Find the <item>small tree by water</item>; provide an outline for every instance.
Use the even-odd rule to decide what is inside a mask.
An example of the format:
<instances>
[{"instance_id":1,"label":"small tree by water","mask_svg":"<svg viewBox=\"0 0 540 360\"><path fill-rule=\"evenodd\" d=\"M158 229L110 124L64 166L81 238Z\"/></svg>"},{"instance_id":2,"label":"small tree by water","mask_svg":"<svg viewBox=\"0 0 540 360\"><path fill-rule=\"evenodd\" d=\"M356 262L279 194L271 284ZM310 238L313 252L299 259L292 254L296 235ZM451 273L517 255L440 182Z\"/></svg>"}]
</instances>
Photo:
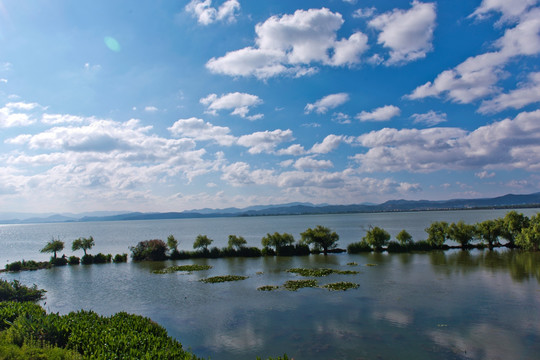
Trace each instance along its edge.
<instances>
[{"instance_id":1,"label":"small tree by water","mask_svg":"<svg viewBox=\"0 0 540 360\"><path fill-rule=\"evenodd\" d=\"M94 240L92 236L88 237L90 238L79 238L73 241L72 246L72 251L76 251L80 249L84 250L84 254L86 257L87 253L87 250L91 249L95 244Z\"/></svg>"},{"instance_id":2,"label":"small tree by water","mask_svg":"<svg viewBox=\"0 0 540 360\"><path fill-rule=\"evenodd\" d=\"M64 247L64 242L57 239L52 238L50 242L47 243L45 247L40 250L40 252L45 253L53 253L53 256L55 260L57 257L57 252L63 251Z\"/></svg>"},{"instance_id":3,"label":"small tree by water","mask_svg":"<svg viewBox=\"0 0 540 360\"><path fill-rule=\"evenodd\" d=\"M193 248L196 249L200 249L206 252L207 250L208 252L208 246L210 246L213 241L212 239L208 238L208 236L199 234L196 238L195 243L194 241Z\"/></svg>"},{"instance_id":4,"label":"small tree by water","mask_svg":"<svg viewBox=\"0 0 540 360\"><path fill-rule=\"evenodd\" d=\"M329 228L319 225L314 229L308 228L305 232L301 233L302 241L307 244L314 244L316 248L322 248L324 255L327 255L329 249L335 248L339 239L339 235L335 232L332 232Z\"/></svg>"}]
</instances>

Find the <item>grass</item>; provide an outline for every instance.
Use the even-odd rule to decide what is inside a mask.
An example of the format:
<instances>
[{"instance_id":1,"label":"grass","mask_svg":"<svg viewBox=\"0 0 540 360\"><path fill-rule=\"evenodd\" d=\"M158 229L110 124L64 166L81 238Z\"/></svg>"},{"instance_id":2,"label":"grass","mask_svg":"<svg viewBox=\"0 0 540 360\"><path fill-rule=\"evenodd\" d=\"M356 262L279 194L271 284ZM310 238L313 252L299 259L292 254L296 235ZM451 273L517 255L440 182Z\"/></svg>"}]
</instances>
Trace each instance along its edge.
<instances>
[{"instance_id":1,"label":"grass","mask_svg":"<svg viewBox=\"0 0 540 360\"><path fill-rule=\"evenodd\" d=\"M189 265L180 265L168 267L163 269L157 270L152 271L152 273L159 274L166 274L176 272L188 272L199 271L208 270L212 268L212 266L208 265L203 265L191 264Z\"/></svg>"},{"instance_id":2,"label":"grass","mask_svg":"<svg viewBox=\"0 0 540 360\"><path fill-rule=\"evenodd\" d=\"M286 289L290 291L296 291L301 288L312 287L312 288L317 287L318 287L317 281L312 279L308 280L290 280L285 282L284 287Z\"/></svg>"},{"instance_id":3,"label":"grass","mask_svg":"<svg viewBox=\"0 0 540 360\"><path fill-rule=\"evenodd\" d=\"M199 280L202 282L207 283L220 283L224 282L237 281L244 280L248 278L247 276L227 275L223 276L216 276L203 279Z\"/></svg>"},{"instance_id":4,"label":"grass","mask_svg":"<svg viewBox=\"0 0 540 360\"><path fill-rule=\"evenodd\" d=\"M349 289L354 289L359 288L360 285L355 283L349 282L335 282L337 283L332 283L321 286L331 291L345 291Z\"/></svg>"},{"instance_id":5,"label":"grass","mask_svg":"<svg viewBox=\"0 0 540 360\"><path fill-rule=\"evenodd\" d=\"M301 268L292 268L285 271L292 273L295 273L301 276L308 277L320 277L327 276L331 274L341 274L348 275L357 274L357 271L347 270L337 270L326 268L313 269Z\"/></svg>"}]
</instances>

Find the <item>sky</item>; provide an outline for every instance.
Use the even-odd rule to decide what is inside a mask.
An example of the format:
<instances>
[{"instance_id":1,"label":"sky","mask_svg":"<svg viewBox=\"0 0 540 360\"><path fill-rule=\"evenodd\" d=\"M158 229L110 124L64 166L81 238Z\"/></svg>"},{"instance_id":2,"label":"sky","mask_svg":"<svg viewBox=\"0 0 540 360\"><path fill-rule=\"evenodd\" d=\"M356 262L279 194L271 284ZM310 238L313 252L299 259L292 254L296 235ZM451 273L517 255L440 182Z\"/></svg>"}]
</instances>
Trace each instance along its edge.
<instances>
[{"instance_id":1,"label":"sky","mask_svg":"<svg viewBox=\"0 0 540 360\"><path fill-rule=\"evenodd\" d=\"M540 4L538 0L442 0L438 1L356 0L298 1L199 0L113 1L95 0L0 0L0 212L174 211L304 202L319 204L380 203L391 199L426 200L487 197L540 191Z\"/></svg>"}]
</instances>

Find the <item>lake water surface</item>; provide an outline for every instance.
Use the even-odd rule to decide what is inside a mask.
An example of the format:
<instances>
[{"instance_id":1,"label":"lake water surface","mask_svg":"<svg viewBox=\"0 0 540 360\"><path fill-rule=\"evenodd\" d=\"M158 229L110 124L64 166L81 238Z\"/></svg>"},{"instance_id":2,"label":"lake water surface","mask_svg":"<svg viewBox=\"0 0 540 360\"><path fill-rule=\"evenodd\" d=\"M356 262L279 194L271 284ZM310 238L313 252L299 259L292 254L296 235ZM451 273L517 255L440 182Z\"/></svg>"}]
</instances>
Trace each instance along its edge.
<instances>
[{"instance_id":1,"label":"lake water surface","mask_svg":"<svg viewBox=\"0 0 540 360\"><path fill-rule=\"evenodd\" d=\"M66 267L30 272L0 274L3 279L17 279L26 284L35 284L47 290L47 299L42 303L48 311L64 313L81 309L90 309L105 315L121 311L148 316L166 328L170 334L198 355L215 359L250 359L287 354L299 359L537 359L540 352L540 254L506 250L494 251L453 251L405 254L314 255L299 257L273 257L249 259L204 259L150 263L132 263ZM339 232L341 247L361 239L369 225L383 227L394 235L402 229L408 230L417 240L425 238L424 228L436 220L473 222L504 216L505 211L455 211L439 212L211 219L0 226L0 247L9 251L1 253L2 262L24 259L47 259L39 250L52 236L62 238L68 246L76 237L93 235L97 243L90 253L112 253L129 252L127 247L145 239L163 238L172 233L181 241L181 248L188 250L197 234L207 234L220 247L225 245L228 234L243 235L252 246L260 246L260 238L268 232L291 232L297 239L306 228L321 224ZM284 281L303 278L285 271L293 267L328 268L360 271L354 275L332 275L317 279L320 285L340 281L350 281L361 285L358 289L335 293L322 288L305 288L295 292L283 290L265 292L256 290L261 285L283 285ZM150 272L172 264L211 264L212 269L191 274L179 273L158 275ZM247 280L218 284L208 284L197 281L212 275L247 275ZM523 210L528 216L537 210Z\"/></svg>"}]
</instances>

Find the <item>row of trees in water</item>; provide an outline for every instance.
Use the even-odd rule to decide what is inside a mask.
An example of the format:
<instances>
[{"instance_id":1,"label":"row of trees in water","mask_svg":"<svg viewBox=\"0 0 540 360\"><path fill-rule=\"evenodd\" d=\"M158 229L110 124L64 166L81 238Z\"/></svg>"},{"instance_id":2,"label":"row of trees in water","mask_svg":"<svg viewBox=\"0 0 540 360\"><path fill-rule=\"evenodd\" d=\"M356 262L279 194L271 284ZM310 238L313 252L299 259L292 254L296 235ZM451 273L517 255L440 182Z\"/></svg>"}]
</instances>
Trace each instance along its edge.
<instances>
[{"instance_id":1,"label":"row of trees in water","mask_svg":"<svg viewBox=\"0 0 540 360\"><path fill-rule=\"evenodd\" d=\"M450 224L443 221L434 222L424 230L428 236L426 240L414 242L411 235L405 230L397 234L396 241L390 241L391 237L389 233L378 227L371 227L361 242L349 245L349 252L371 251L372 249L381 250L385 247L388 251L441 249L449 246L444 243L448 240L454 241L464 250L472 248L481 248L486 247L490 249L501 246L500 239L506 240L505 246L512 248L520 248L531 251L537 251L540 246L540 213L529 217L515 211L510 211L504 217L471 224L460 221Z\"/></svg>"},{"instance_id":2,"label":"row of trees in water","mask_svg":"<svg viewBox=\"0 0 540 360\"><path fill-rule=\"evenodd\" d=\"M350 243L347 248L347 252L352 253L371 251L386 251L390 252L421 251L452 248L446 244L447 239L458 243L462 250L487 247L491 249L501 246L500 239L506 240L505 246L512 248L519 248L530 251L537 251L540 247L540 213L529 217L511 210L504 217L472 224L468 224L462 221L450 224L444 221L436 221L426 228L427 240L414 241L411 235L405 230L400 231L392 241L388 231L376 226L370 228L360 242ZM253 257L271 255L304 255L315 253L341 252L346 250L337 249L339 234L326 227L319 225L301 233L301 240L296 242L292 234L280 233L268 234L261 239L262 249L255 247L247 247L247 241L241 236L229 235L227 248L210 247L213 241L205 235L198 235L193 244L194 251L178 250L178 241L172 234L167 238L167 242L158 239L142 241L130 248L133 261L151 260L182 259L200 257ZM6 265L6 270L12 271L70 264L85 264L127 261L127 254L117 254L114 258L109 254L91 255L87 253L95 244L95 240L91 237L75 239L72 244L72 251L84 250L82 259L75 256L68 257L56 255L64 249L64 242L54 238L44 246L41 252L54 254L49 263L19 262Z\"/></svg>"}]
</instances>

